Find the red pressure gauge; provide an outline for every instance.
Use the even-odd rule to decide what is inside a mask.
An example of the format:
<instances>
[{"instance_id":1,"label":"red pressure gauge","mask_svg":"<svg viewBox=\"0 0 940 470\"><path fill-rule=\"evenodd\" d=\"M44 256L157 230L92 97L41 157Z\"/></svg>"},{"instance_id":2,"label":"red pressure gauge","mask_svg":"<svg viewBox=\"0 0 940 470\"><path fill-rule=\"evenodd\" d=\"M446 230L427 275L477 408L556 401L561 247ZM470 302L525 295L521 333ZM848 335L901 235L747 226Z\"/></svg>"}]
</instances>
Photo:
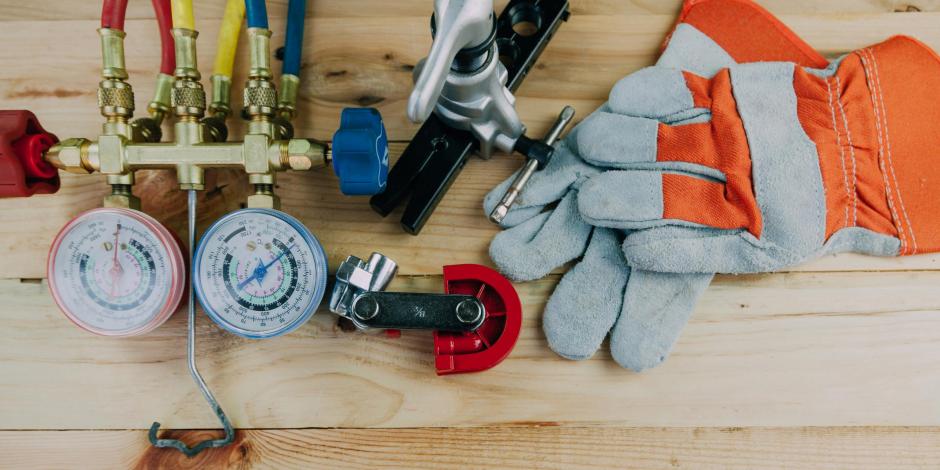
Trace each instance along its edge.
<instances>
[{"instance_id":1,"label":"red pressure gauge","mask_svg":"<svg viewBox=\"0 0 940 470\"><path fill-rule=\"evenodd\" d=\"M152 217L136 210L116 208L100 208L86 211L68 223L57 235L50 250L47 269L50 289L55 301L64 314L75 324L86 331L105 336L131 336L144 334L163 324L176 310L184 294L187 279L186 266L179 243L172 233Z\"/></svg>"}]
</instances>

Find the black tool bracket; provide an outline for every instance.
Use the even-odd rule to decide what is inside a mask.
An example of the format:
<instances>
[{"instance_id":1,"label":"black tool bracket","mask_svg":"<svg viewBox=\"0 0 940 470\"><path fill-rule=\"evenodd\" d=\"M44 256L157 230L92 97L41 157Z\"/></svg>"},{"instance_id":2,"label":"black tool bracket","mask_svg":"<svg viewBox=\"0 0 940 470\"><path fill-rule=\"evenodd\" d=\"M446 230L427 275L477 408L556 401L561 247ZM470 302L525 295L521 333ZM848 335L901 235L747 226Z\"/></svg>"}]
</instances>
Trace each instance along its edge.
<instances>
[{"instance_id":1,"label":"black tool bracket","mask_svg":"<svg viewBox=\"0 0 940 470\"><path fill-rule=\"evenodd\" d=\"M407 233L417 235L479 144L473 134L468 131L453 129L446 125L435 115L431 115L419 130L389 173L386 191L370 198L372 209L385 217L411 195L402 215L401 226ZM559 27L570 15L568 0L511 0L497 19L496 42L500 58L508 73L507 87L512 93L517 90Z\"/></svg>"}]
</instances>

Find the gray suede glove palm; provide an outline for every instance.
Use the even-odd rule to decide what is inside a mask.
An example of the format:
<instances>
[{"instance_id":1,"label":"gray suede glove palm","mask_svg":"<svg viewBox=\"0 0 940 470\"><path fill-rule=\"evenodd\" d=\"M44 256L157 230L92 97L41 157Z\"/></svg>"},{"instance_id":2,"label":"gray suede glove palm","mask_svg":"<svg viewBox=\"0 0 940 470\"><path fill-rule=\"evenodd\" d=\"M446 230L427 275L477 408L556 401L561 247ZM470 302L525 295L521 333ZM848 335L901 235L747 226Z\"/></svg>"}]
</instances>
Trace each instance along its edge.
<instances>
[{"instance_id":1,"label":"gray suede glove palm","mask_svg":"<svg viewBox=\"0 0 940 470\"><path fill-rule=\"evenodd\" d=\"M623 367L638 371L658 365L667 357L701 294L711 281L713 274L690 273L680 274L631 269L620 248L627 231L592 226L581 217L578 208L578 194L582 184L607 169L586 163L578 151L579 135L586 127L578 125L557 145L554 158L545 169L534 175L520 198L501 223L506 229L496 236L490 246L490 256L501 272L517 282L538 279L578 257L579 262L565 274L549 300L544 314L543 327L550 347L561 356L577 360L591 358L609 332L611 355ZM644 89L655 90L655 84L642 82L660 78L642 71L628 79L636 86L628 93L612 93L609 101L594 114L616 110L674 125L699 122L709 119L708 110L681 108L678 112L672 97L644 93ZM735 63L730 56L712 40L692 26L679 24L658 64L708 76ZM497 204L514 176L493 189L485 198L484 209L488 214ZM672 169L679 172L688 169L685 164L675 163ZM623 135L623 147L630 146L630 136ZM606 140L616 144L615 133Z\"/></svg>"}]
</instances>

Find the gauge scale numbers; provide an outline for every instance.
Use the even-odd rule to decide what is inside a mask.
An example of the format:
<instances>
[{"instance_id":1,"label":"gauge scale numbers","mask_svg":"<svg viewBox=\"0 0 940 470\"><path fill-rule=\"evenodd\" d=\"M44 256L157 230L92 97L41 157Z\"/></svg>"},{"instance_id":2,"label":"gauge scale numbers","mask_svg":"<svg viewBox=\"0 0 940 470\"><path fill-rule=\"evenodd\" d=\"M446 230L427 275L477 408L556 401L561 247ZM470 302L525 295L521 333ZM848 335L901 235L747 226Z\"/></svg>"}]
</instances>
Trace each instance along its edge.
<instances>
[{"instance_id":1,"label":"gauge scale numbers","mask_svg":"<svg viewBox=\"0 0 940 470\"><path fill-rule=\"evenodd\" d=\"M128 210L102 209L83 214L68 225L57 238L50 257L50 283L55 299L64 312L78 325L93 332L106 335L122 335L139 334L158 326L176 309L182 293L182 257L178 247L168 233L161 233L147 215Z\"/></svg>"},{"instance_id":2,"label":"gauge scale numbers","mask_svg":"<svg viewBox=\"0 0 940 470\"><path fill-rule=\"evenodd\" d=\"M237 334L251 338L263 338L284 334L303 324L313 313L319 304L325 290L326 270L325 254L313 235L297 221L280 212L258 209L246 209L226 216L209 229L201 242L196 255L197 280L195 286L200 303L209 315L224 328Z\"/></svg>"}]
</instances>

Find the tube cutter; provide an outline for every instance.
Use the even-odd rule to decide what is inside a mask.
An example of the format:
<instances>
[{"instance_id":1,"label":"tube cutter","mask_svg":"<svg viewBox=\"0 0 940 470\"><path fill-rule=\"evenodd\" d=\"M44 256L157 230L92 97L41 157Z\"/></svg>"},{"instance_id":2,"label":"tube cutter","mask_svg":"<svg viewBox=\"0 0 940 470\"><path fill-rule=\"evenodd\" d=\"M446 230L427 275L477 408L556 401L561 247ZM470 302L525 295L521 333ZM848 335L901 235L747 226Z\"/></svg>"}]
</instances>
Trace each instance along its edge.
<instances>
[{"instance_id":1,"label":"tube cutter","mask_svg":"<svg viewBox=\"0 0 940 470\"><path fill-rule=\"evenodd\" d=\"M494 271L483 266L467 264L444 267L445 294L385 292L397 271L397 263L380 253L373 253L367 261L351 255L337 269L329 309L334 313L348 319L360 330L383 329L409 329L434 330L435 367L439 375L479 371L491 368L506 358L514 345L521 329L521 303L510 282Z\"/></svg>"}]
</instances>

